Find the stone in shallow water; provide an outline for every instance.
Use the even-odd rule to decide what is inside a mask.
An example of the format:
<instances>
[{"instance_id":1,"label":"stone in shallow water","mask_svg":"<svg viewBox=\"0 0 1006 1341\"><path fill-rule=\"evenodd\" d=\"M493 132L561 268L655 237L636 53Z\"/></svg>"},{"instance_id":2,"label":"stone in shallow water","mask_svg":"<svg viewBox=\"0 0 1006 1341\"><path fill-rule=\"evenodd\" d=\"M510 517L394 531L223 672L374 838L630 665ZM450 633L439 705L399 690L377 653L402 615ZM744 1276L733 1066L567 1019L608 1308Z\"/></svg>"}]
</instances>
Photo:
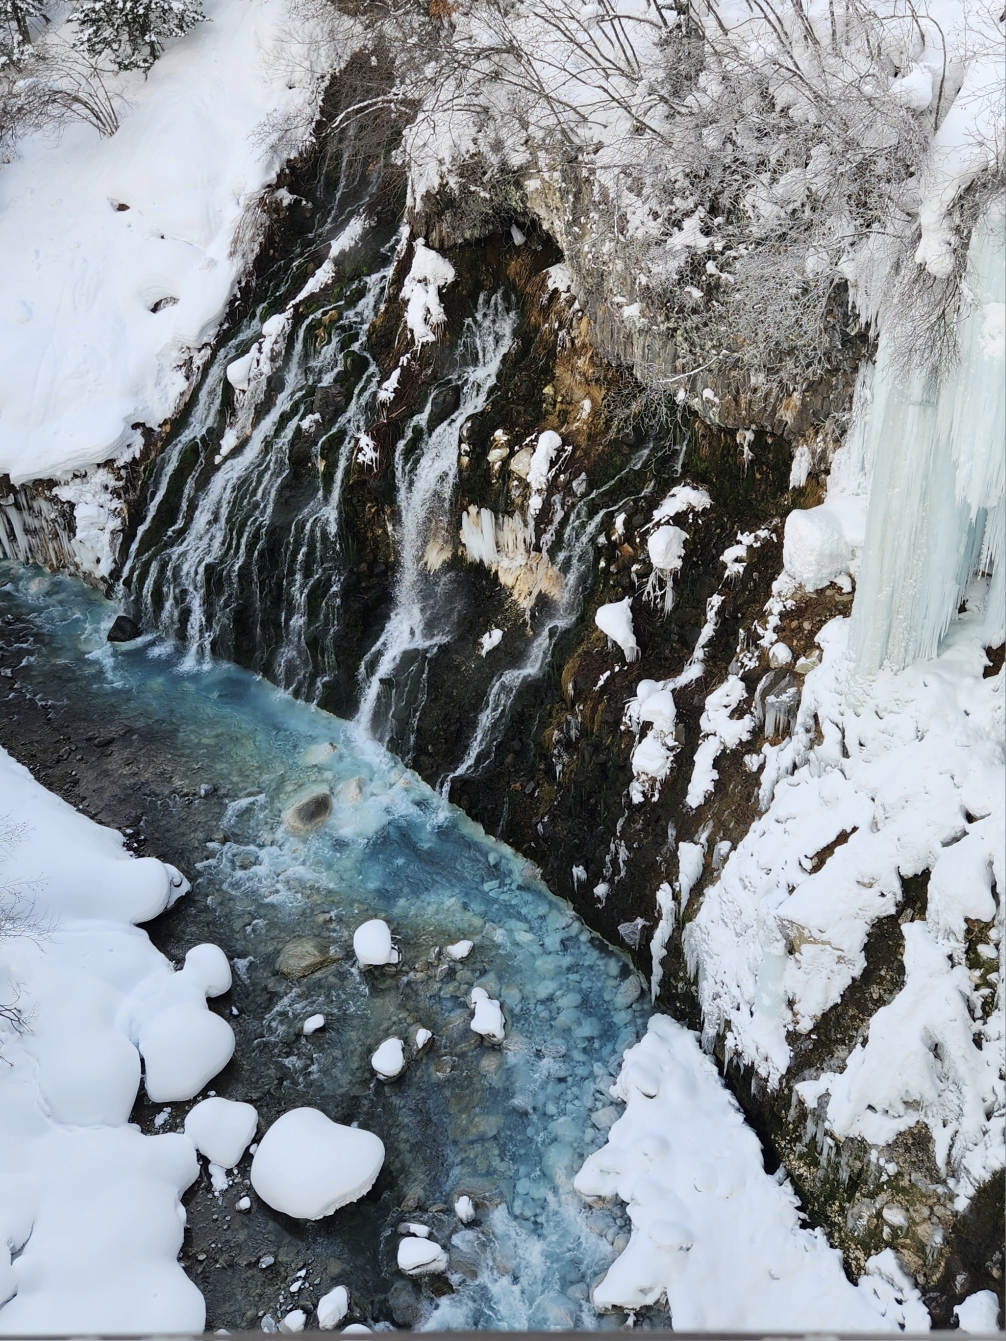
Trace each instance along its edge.
<instances>
[{"instance_id":1,"label":"stone in shallow water","mask_svg":"<svg viewBox=\"0 0 1006 1341\"><path fill-rule=\"evenodd\" d=\"M441 1273L446 1270L448 1263L447 1253L432 1239L408 1236L399 1241L397 1256L397 1265L405 1275L414 1276Z\"/></svg>"},{"instance_id":2,"label":"stone in shallow water","mask_svg":"<svg viewBox=\"0 0 1006 1341\"><path fill-rule=\"evenodd\" d=\"M128 616L120 614L114 620L106 636L107 641L113 643L121 643L133 641L141 636L142 630L138 623Z\"/></svg>"},{"instance_id":3,"label":"stone in shallow water","mask_svg":"<svg viewBox=\"0 0 1006 1341\"><path fill-rule=\"evenodd\" d=\"M256 1192L273 1209L303 1220L316 1220L365 1195L374 1184L384 1162L384 1143L371 1132L334 1123L324 1114L312 1107L289 1110L273 1123L260 1142L251 1166L251 1182Z\"/></svg>"},{"instance_id":4,"label":"stone in shallow water","mask_svg":"<svg viewBox=\"0 0 1006 1341\"><path fill-rule=\"evenodd\" d=\"M531 1328L538 1330L569 1330L576 1326L578 1311L578 1305L565 1294L555 1291L542 1296L536 1301L530 1313L529 1324Z\"/></svg>"},{"instance_id":5,"label":"stone in shallow water","mask_svg":"<svg viewBox=\"0 0 1006 1341\"><path fill-rule=\"evenodd\" d=\"M276 968L278 972L291 979L299 979L312 973L332 962L331 954L323 942L313 938L299 937L291 940L283 948L277 960Z\"/></svg>"},{"instance_id":6,"label":"stone in shallow water","mask_svg":"<svg viewBox=\"0 0 1006 1341\"><path fill-rule=\"evenodd\" d=\"M633 974L620 985L615 994L612 1005L615 1010L625 1009L638 999L642 991L642 984L638 975Z\"/></svg>"},{"instance_id":7,"label":"stone in shallow water","mask_svg":"<svg viewBox=\"0 0 1006 1341\"><path fill-rule=\"evenodd\" d=\"M325 788L319 788L298 800L284 812L283 818L288 827L298 833L309 833L323 825L331 817L333 805L331 793Z\"/></svg>"},{"instance_id":8,"label":"stone in shallow water","mask_svg":"<svg viewBox=\"0 0 1006 1341\"><path fill-rule=\"evenodd\" d=\"M372 1067L379 1077L385 1080L393 1079L401 1073L405 1066L404 1050L402 1040L395 1037L383 1041L371 1058Z\"/></svg>"}]
</instances>

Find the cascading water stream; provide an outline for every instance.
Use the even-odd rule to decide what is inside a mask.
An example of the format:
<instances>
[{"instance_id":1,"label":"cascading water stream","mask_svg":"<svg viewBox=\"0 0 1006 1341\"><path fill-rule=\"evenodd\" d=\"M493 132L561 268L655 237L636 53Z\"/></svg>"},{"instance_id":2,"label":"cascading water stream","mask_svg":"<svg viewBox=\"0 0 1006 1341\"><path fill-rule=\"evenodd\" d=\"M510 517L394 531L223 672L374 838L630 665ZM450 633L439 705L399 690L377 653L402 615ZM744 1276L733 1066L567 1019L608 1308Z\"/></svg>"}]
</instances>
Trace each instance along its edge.
<instances>
[{"instance_id":1,"label":"cascading water stream","mask_svg":"<svg viewBox=\"0 0 1006 1341\"><path fill-rule=\"evenodd\" d=\"M339 523L340 499L355 445L365 425L379 378L366 346L367 333L386 291L392 261L385 254L378 268L356 283L336 284L334 294L319 306L316 297L335 279L335 259L358 241L367 224L357 215L338 232L326 263L281 312L262 323L257 313L224 345L207 373L185 429L158 463L150 505L123 570L123 583L143 624L172 633L186 645L190 665L202 664L211 654L244 661L296 696L316 702L336 669L341 597L347 564ZM249 363L246 385L238 384L232 414L222 409L234 371Z\"/></svg>"},{"instance_id":2,"label":"cascading water stream","mask_svg":"<svg viewBox=\"0 0 1006 1341\"><path fill-rule=\"evenodd\" d=\"M616 504L601 507L601 499L612 492L624 478L642 467L650 451L645 448L635 454L625 469L601 488L587 495L572 509L554 565L562 579L562 591L555 614L539 627L521 664L501 671L493 680L464 755L454 768L438 784L439 791L448 798L455 780L476 775L490 763L508 713L521 687L541 675L558 636L573 624L579 611L583 588L592 563L592 547L606 517L626 501L619 493Z\"/></svg>"},{"instance_id":3,"label":"cascading water stream","mask_svg":"<svg viewBox=\"0 0 1006 1341\"><path fill-rule=\"evenodd\" d=\"M518 317L498 292L490 298L481 297L476 313L467 323L459 341L457 360L462 396L455 412L429 432L430 404L405 427L394 454L394 480L400 520L396 535L397 571L392 608L381 635L361 664L358 725L387 744L392 720L412 723L412 729L397 732L396 748L408 758L414 725L425 695L423 675L427 654L452 636L451 602L445 598L446 574L437 575L447 548L450 502L456 479L460 433L464 422L484 409L496 384L499 369L513 341Z\"/></svg>"}]
</instances>

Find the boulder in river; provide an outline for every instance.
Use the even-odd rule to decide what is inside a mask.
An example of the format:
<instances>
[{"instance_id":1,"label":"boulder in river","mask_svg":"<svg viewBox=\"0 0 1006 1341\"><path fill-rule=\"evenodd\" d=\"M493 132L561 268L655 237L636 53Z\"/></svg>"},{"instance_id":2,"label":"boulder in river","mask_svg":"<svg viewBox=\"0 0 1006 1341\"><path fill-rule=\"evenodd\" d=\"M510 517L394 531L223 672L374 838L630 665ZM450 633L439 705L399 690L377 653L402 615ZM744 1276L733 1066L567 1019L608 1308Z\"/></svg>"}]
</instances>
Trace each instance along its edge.
<instances>
[{"instance_id":1,"label":"boulder in river","mask_svg":"<svg viewBox=\"0 0 1006 1341\"><path fill-rule=\"evenodd\" d=\"M331 817L333 805L331 793L325 788L319 788L303 796L288 808L284 813L283 818L288 827L298 833L309 833L323 825Z\"/></svg>"},{"instance_id":2,"label":"boulder in river","mask_svg":"<svg viewBox=\"0 0 1006 1341\"><path fill-rule=\"evenodd\" d=\"M139 624L127 615L119 614L113 622L106 636L107 641L111 643L123 643L132 641L141 636L142 630Z\"/></svg>"},{"instance_id":3,"label":"boulder in river","mask_svg":"<svg viewBox=\"0 0 1006 1341\"><path fill-rule=\"evenodd\" d=\"M288 978L297 979L305 977L332 962L331 952L323 942L314 938L298 937L289 941L281 951L276 964L277 971Z\"/></svg>"},{"instance_id":4,"label":"boulder in river","mask_svg":"<svg viewBox=\"0 0 1006 1341\"><path fill-rule=\"evenodd\" d=\"M273 1209L300 1219L317 1220L368 1193L383 1166L385 1150L380 1138L367 1130L339 1125L314 1108L299 1108L284 1113L265 1133L254 1156L249 1177L256 1192Z\"/></svg>"}]
</instances>

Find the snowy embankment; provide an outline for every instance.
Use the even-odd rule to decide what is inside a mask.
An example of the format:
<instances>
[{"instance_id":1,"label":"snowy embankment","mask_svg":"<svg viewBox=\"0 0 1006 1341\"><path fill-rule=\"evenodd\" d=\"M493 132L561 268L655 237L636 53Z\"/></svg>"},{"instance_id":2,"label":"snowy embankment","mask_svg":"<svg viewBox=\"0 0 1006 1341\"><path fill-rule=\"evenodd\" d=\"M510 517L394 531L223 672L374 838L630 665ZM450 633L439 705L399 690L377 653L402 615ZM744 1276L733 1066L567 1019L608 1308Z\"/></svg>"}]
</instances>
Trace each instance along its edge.
<instances>
[{"instance_id":1,"label":"snowy embankment","mask_svg":"<svg viewBox=\"0 0 1006 1341\"><path fill-rule=\"evenodd\" d=\"M0 471L15 483L57 477L131 455L141 444L137 426L157 427L172 416L200 365L258 238L251 216L291 147L277 148L266 126L309 125L330 43L321 39L307 59L305 33L291 31L285 0L208 0L208 21L172 43L145 78L138 74L115 77L120 129L105 139L92 126L71 122L58 139L39 134L19 143L19 160L0 169ZM108 572L108 532L116 526L111 480L100 473L67 488L64 495L75 504L81 565Z\"/></svg>"},{"instance_id":2,"label":"snowy embankment","mask_svg":"<svg viewBox=\"0 0 1006 1341\"><path fill-rule=\"evenodd\" d=\"M629 1051L611 1094L627 1104L623 1116L612 1126L608 1143L587 1160L574 1185L586 1197L600 1202L617 1196L627 1203L633 1229L630 1243L592 1294L599 1307L641 1308L666 1296L676 1330L828 1329L853 1330L929 1330L929 1313L889 1249L873 1258L857 1287L845 1278L840 1253L829 1247L823 1233L804 1228L790 1185L765 1173L759 1143L694 1035L666 1016L655 1015L643 1040Z\"/></svg>"},{"instance_id":3,"label":"snowy embankment","mask_svg":"<svg viewBox=\"0 0 1006 1341\"><path fill-rule=\"evenodd\" d=\"M4 938L2 1002L16 1005L27 1025L0 1019L0 1143L4 1151L0 1221L8 1254L0 1264L0 1332L8 1334L179 1330L199 1332L204 1322L203 1298L176 1261L186 1219L179 1197L199 1173L195 1147L185 1134L143 1135L128 1121L141 1078L141 1051L150 1077L160 1070L158 1097L189 1098L231 1057L234 1036L224 1019L206 1009L206 993L226 990L231 978L225 958L215 946L198 947L178 973L134 924L154 917L189 887L177 871L153 858L134 859L123 850L121 836L89 821L35 782L27 771L0 751L0 813L3 817L2 877L5 906L29 915L36 930Z\"/></svg>"}]
</instances>

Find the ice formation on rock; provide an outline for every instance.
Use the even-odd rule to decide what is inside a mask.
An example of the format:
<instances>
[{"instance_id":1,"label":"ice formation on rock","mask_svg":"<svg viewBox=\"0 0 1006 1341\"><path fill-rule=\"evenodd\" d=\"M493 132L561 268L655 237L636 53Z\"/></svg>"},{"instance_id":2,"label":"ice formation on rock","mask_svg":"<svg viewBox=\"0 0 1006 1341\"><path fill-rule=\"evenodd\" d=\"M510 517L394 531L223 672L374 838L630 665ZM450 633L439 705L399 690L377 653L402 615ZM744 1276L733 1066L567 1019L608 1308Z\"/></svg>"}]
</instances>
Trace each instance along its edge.
<instances>
[{"instance_id":1,"label":"ice formation on rock","mask_svg":"<svg viewBox=\"0 0 1006 1341\"><path fill-rule=\"evenodd\" d=\"M627 662L633 662L639 659L640 650L635 637L631 609L631 599L627 597L620 601L601 605L595 613L595 622L598 628L620 647Z\"/></svg>"},{"instance_id":2,"label":"ice formation on rock","mask_svg":"<svg viewBox=\"0 0 1006 1341\"><path fill-rule=\"evenodd\" d=\"M1006 342L999 337L1006 275L1002 212L996 209L975 227L971 243L963 309L958 325L960 357L957 367L945 372L938 386L920 373L906 382L896 371L889 339L881 334L868 428L873 469L866 537L852 618L851 649L860 673L874 673L885 663L897 670L917 658L933 657L974 576L983 577L988 592L973 595L984 604L986 646L1003 643L1006 599L1004 576L1004 401L1006 397Z\"/></svg>"}]
</instances>

